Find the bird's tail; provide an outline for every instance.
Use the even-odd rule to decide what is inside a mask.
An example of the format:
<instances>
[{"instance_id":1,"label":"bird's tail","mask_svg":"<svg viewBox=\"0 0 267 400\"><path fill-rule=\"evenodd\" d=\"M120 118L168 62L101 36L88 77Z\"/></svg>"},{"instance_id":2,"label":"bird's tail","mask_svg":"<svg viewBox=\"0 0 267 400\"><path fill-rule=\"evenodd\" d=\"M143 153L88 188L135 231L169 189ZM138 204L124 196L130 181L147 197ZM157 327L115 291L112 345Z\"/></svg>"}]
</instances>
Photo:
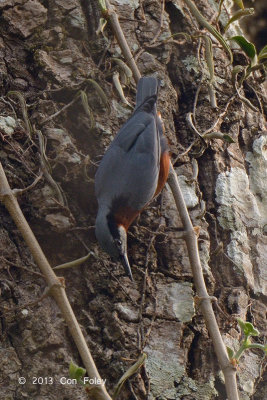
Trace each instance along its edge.
<instances>
[{"instance_id":1,"label":"bird's tail","mask_svg":"<svg viewBox=\"0 0 267 400\"><path fill-rule=\"evenodd\" d=\"M152 77L142 77L138 82L137 88L136 101L136 105L135 109L137 109L144 101L147 97L156 96L158 91L158 81L156 78Z\"/></svg>"}]
</instances>

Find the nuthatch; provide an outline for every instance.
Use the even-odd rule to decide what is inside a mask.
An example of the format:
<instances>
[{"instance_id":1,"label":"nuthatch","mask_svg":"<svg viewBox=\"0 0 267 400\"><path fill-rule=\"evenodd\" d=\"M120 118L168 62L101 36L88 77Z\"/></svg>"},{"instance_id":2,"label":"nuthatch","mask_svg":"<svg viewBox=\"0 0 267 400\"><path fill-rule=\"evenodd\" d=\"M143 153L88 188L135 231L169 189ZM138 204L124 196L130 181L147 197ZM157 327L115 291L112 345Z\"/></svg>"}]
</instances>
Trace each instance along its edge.
<instances>
[{"instance_id":1,"label":"nuthatch","mask_svg":"<svg viewBox=\"0 0 267 400\"><path fill-rule=\"evenodd\" d=\"M95 189L99 207L96 222L96 236L103 249L115 260L120 260L128 276L133 280L132 274L127 254L127 230L136 217L153 198L162 190L168 177L170 162L167 141L163 133L163 124L156 108L158 85L157 79L153 77L143 77L138 81L135 111L119 131L107 150L100 164L95 177Z\"/></svg>"}]
</instances>

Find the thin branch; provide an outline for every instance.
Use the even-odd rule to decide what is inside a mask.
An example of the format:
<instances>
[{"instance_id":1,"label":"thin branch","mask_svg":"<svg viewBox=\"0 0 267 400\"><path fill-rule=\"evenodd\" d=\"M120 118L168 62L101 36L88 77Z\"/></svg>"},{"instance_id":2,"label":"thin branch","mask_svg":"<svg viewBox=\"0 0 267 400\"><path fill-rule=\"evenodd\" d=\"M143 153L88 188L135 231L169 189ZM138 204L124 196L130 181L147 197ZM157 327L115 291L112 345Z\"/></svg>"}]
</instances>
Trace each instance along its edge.
<instances>
[{"instance_id":1,"label":"thin branch","mask_svg":"<svg viewBox=\"0 0 267 400\"><path fill-rule=\"evenodd\" d=\"M172 191L179 214L186 234L185 239L188 251L189 258L193 275L194 282L198 296L203 299L200 306L210 335L213 343L216 355L225 378L225 383L227 394L229 400L237 400L239 399L236 380L236 371L229 361L228 355L220 333L214 313L209 295L207 291L203 275L198 249L198 240L188 213L178 181L177 176L172 166L171 167L168 182Z\"/></svg>"},{"instance_id":2,"label":"thin branch","mask_svg":"<svg viewBox=\"0 0 267 400\"><path fill-rule=\"evenodd\" d=\"M32 184L31 184L25 188L21 189L13 189L13 194L17 196L18 195L20 195L35 187L40 180L41 180L43 176L43 172L41 171L39 176L37 176L35 180L34 180Z\"/></svg>"},{"instance_id":3,"label":"thin branch","mask_svg":"<svg viewBox=\"0 0 267 400\"><path fill-rule=\"evenodd\" d=\"M140 72L137 66L133 57L130 49L123 32L120 25L119 21L118 16L115 10L115 7L110 4L109 0L106 0L106 9L105 13L103 10L103 15L107 20L110 24L115 35L124 57L127 63L131 70L132 70L135 81L137 83L141 76Z\"/></svg>"},{"instance_id":4,"label":"thin branch","mask_svg":"<svg viewBox=\"0 0 267 400\"><path fill-rule=\"evenodd\" d=\"M52 295L61 311L85 366L89 377L93 379L97 379L98 382L102 382L101 378L96 367L79 325L66 295L65 289L62 285L52 269L41 248L35 237L22 212L16 198L11 190L1 163L0 164L0 200L6 207L29 248L36 263L44 276ZM95 385L90 391L90 398L96 400L111 400L111 398L108 394L104 385Z\"/></svg>"},{"instance_id":5,"label":"thin branch","mask_svg":"<svg viewBox=\"0 0 267 400\"><path fill-rule=\"evenodd\" d=\"M66 203L63 193L58 185L53 178L50 172L51 170L49 162L46 155L46 142L44 137L41 131L37 130L36 132L38 136L40 153L40 162L43 174L46 179L55 193L58 199L61 206L65 205Z\"/></svg>"},{"instance_id":6,"label":"thin branch","mask_svg":"<svg viewBox=\"0 0 267 400\"><path fill-rule=\"evenodd\" d=\"M74 97L69 103L62 107L62 108L52 115L45 119L41 122L40 121L40 126L42 126L46 124L51 121L51 120L55 118L72 105L78 100L78 96L74 96ZM62 88L59 89L62 90Z\"/></svg>"},{"instance_id":7,"label":"thin branch","mask_svg":"<svg viewBox=\"0 0 267 400\"><path fill-rule=\"evenodd\" d=\"M29 137L31 139L33 135L33 131L32 126L29 119L27 109L27 105L23 95L18 91L10 91L9 93L8 91L8 96L12 95L16 96L19 100L22 109L22 113L23 117L26 127L27 134Z\"/></svg>"}]
</instances>

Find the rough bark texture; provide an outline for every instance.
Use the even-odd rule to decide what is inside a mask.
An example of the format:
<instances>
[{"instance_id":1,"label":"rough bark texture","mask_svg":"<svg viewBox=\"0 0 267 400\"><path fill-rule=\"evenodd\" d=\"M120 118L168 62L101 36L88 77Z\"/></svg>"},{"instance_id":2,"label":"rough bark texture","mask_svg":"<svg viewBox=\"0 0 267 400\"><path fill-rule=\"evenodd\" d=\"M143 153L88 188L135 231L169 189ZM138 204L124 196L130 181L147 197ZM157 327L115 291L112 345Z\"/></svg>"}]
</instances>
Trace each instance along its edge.
<instances>
[{"instance_id":1,"label":"rough bark texture","mask_svg":"<svg viewBox=\"0 0 267 400\"><path fill-rule=\"evenodd\" d=\"M116 66L111 57L120 57L120 50L108 27L104 32L106 38L96 33L101 15L96 0L5 0L0 3L1 96L0 101L0 157L12 188L23 188L31 184L39 172L42 157L37 133L33 134L33 143L29 140L22 107L17 95L6 96L9 91L18 91L24 96L30 121L34 131L41 130L46 142L46 151L57 190L45 176L32 190L21 196L20 204L46 255L53 266L81 257L91 250L92 256L85 265L59 273L65 277L68 295L100 372L111 392L119 378L144 349L148 356L147 364L123 389L120 399L225 399L224 385L202 317L193 300L194 290L185 243L174 228L181 227L169 187L145 210L129 232L129 255L136 283L132 284L118 265L114 265L100 250L94 236L94 222L97 208L93 179L97 164L113 136L132 111L123 106L112 83L112 74ZM154 74L162 79L159 103L175 166L194 225L201 226L199 244L202 263L209 293L216 296L221 310L216 311L219 325L227 345L236 348L241 337L235 317L252 322L262 334L257 340L263 344L266 326L267 200L267 139L264 113L252 111L236 97L215 130L232 136L234 143L230 144L219 139L211 139L205 152L196 159L199 171L197 179L192 180L192 160L198 149L178 158L196 137L186 124L186 114L192 110L200 79L204 77L196 109L196 125L201 133L211 127L234 93L231 81L231 66L224 50L213 40L218 110L210 108L206 81L208 76L203 46L199 50L202 72L197 60L198 38L187 43L182 36L175 37L177 43L163 42L170 35L180 32L191 34L200 29L182 1L166 1L165 11L161 15L161 2L156 0L114 0L125 35L134 54L143 49L137 61L142 75ZM68 375L69 361L81 362L56 305L50 297L33 306L26 305L42 296L45 286L21 237L4 207L0 205L1 316L0 383L3 400L42 399L87 399L82 386L60 384L59 379ZM264 398L264 360L261 351L249 351L241 358L238 375L241 400ZM244 94L258 109L263 90L259 71L247 81ZM79 98L52 120L48 118L71 101L80 89L86 91L95 121L93 125ZM217 2L201 0L197 5L208 21L216 14ZM89 79L93 79L103 88L111 107L108 112ZM127 99L133 104L135 91L133 82L124 89ZM34 377L53 377L53 384L33 384ZM247 63L245 56L238 50L234 52L235 64ZM152 42L159 29L162 15L162 30L156 41ZM24 386L17 383L20 376L27 378ZM224 251L215 251L222 242ZM201 212L205 201L206 213Z\"/></svg>"}]
</instances>

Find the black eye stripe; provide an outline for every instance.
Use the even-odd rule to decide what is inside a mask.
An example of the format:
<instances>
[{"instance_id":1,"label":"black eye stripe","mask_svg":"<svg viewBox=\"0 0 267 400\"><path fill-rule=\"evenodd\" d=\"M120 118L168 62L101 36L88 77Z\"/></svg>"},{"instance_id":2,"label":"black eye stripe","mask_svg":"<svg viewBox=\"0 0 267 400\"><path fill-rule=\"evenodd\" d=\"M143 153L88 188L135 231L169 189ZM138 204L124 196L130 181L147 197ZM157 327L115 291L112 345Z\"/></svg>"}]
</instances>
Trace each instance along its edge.
<instances>
[{"instance_id":1,"label":"black eye stripe","mask_svg":"<svg viewBox=\"0 0 267 400\"><path fill-rule=\"evenodd\" d=\"M114 217L110 212L107 216L107 218L109 230L113 238L119 240L120 237L118 227Z\"/></svg>"}]
</instances>

